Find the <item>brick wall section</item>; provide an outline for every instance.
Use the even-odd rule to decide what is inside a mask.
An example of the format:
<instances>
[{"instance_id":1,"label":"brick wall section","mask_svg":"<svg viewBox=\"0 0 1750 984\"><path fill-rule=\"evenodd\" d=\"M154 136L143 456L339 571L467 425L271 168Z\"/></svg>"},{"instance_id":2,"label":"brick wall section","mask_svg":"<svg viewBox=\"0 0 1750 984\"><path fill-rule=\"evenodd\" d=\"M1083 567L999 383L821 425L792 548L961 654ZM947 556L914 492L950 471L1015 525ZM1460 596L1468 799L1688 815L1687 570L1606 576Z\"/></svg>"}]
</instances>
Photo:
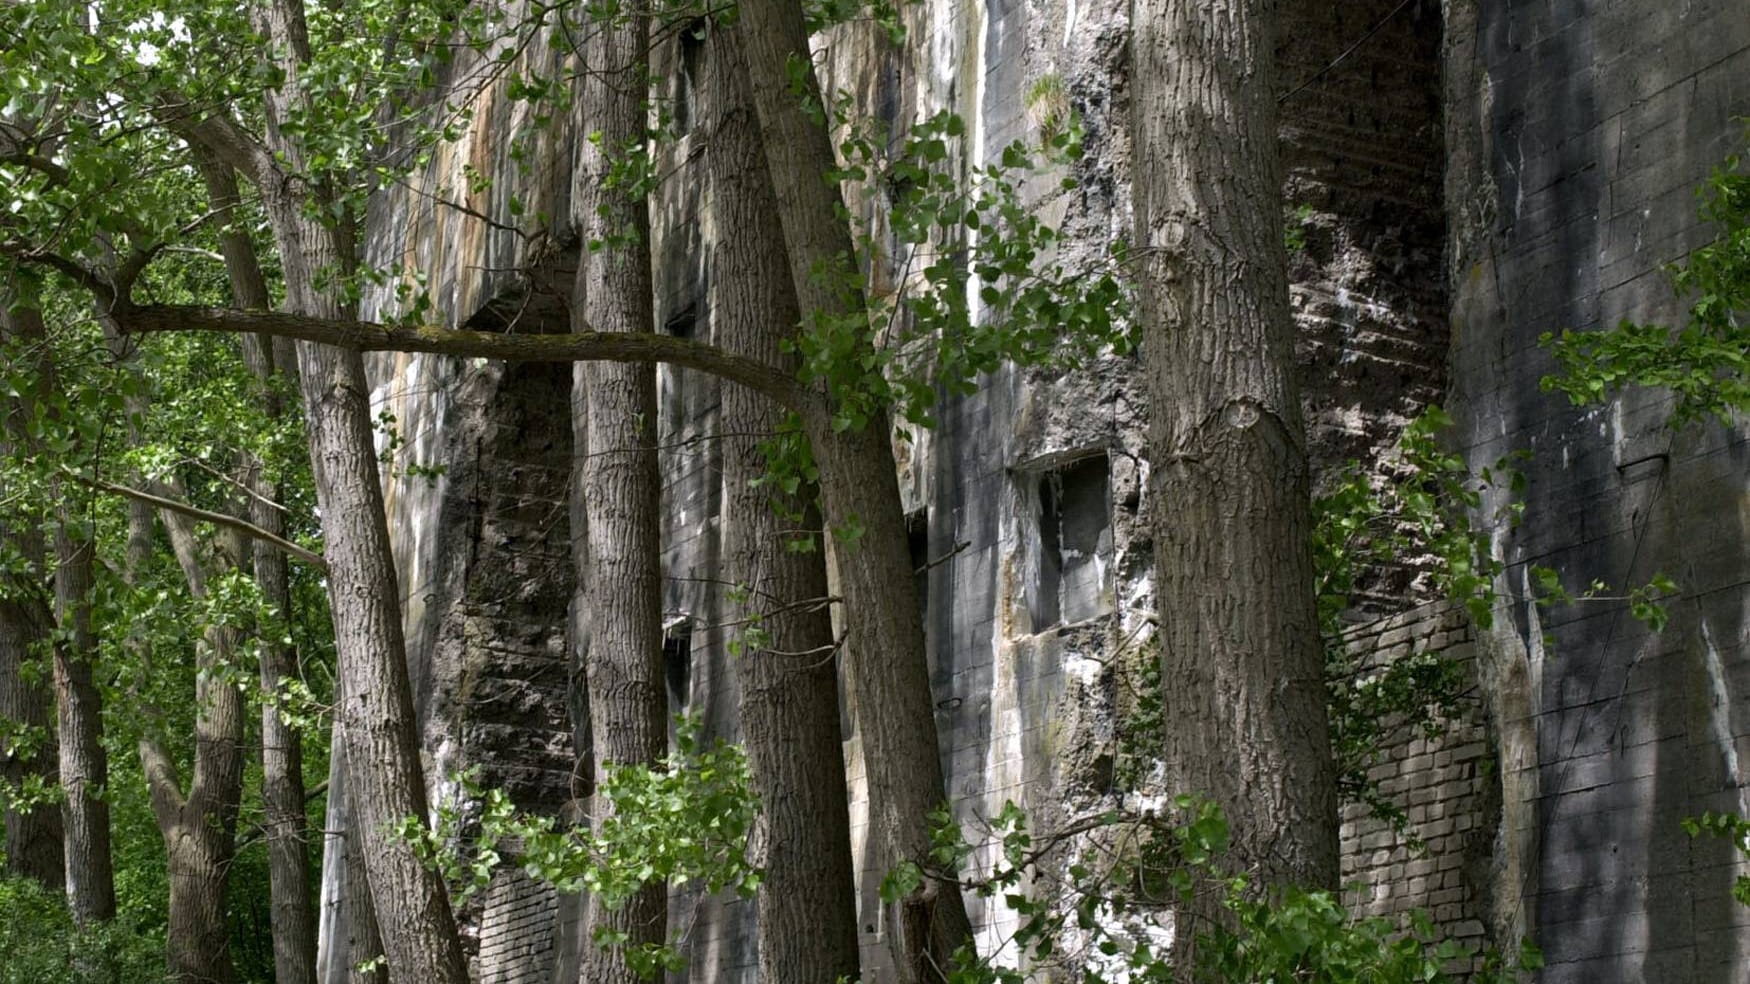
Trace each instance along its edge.
<instances>
[{"instance_id":1,"label":"brick wall section","mask_svg":"<svg viewBox=\"0 0 1750 984\"><path fill-rule=\"evenodd\" d=\"M1358 804L1344 807L1342 819L1342 877L1345 903L1355 915L1401 919L1416 909L1428 913L1441 935L1474 948L1483 944L1481 865L1492 849L1497 796L1493 748L1482 717L1481 701L1472 700L1453 718L1442 721L1443 733L1432 739L1402 725L1389 732L1379 761L1368 777L1408 814L1408 828L1400 833ZM1432 652L1472 670L1476 651L1469 620L1463 609L1446 602L1436 602L1356 628L1344 638L1351 652L1365 655L1364 674L1416 653Z\"/></svg>"},{"instance_id":2,"label":"brick wall section","mask_svg":"<svg viewBox=\"0 0 1750 984\"><path fill-rule=\"evenodd\" d=\"M470 972L478 984L547 984L551 980L555 945L555 925L556 893L551 887L532 879L513 866L499 871L487 888L478 933L478 952Z\"/></svg>"},{"instance_id":3,"label":"brick wall section","mask_svg":"<svg viewBox=\"0 0 1750 984\"><path fill-rule=\"evenodd\" d=\"M1750 20L1734 0L1580 2L1449 0L1439 67L1430 64L1432 2L1405 4L1371 40L1284 107L1291 198L1316 208L1296 293L1319 461L1377 450L1400 420L1436 391L1445 338L1466 454L1480 466L1517 447L1537 451L1528 523L1503 541L1516 565L1535 560L1622 583L1666 568L1688 592L1664 637L1647 637L1611 609L1539 612L1507 597L1492 632L1465 639L1425 610L1379 626L1374 642L1389 649L1419 636L1476 665L1501 744L1499 823L1469 839L1493 807L1468 720L1435 747L1406 738L1381 775L1402 787L1432 853L1414 858L1390 835L1353 821L1350 876L1371 888L1355 905L1386 913L1421 905L1465 939L1480 929L1533 929L1553 961L1545 980L1725 981L1749 962L1742 916L1724 895L1734 869L1729 853L1673 833L1681 815L1743 802L1739 755L1750 754L1743 523L1750 452L1740 431L1667 440L1656 404L1633 398L1606 412L1574 412L1537 393L1539 331L1673 312L1656 269L1697 241L1689 189L1732 144L1750 70ZM1055 817L1110 802L1115 682L1107 658L1144 618L1151 602L1139 393L1133 362L1117 359L1053 379L1005 369L941 411L942 426L902 450L909 504L926 511L930 557L970 544L928 573L928 629L944 756L957 816L969 822L1016 798L1046 830ZM1051 203L1073 233L1068 250L1100 251L1129 225L1123 2L933 0L906 8L913 41L898 55L838 37L821 59L867 105L960 111L986 160L1008 139L1028 135L1028 86L1056 72L1089 133L1079 189ZM1090 453L1111 466L1111 614L1068 626L1032 626L1024 601L1039 546L1029 475ZM563 263L411 197L372 230L373 254L433 270L440 308L464 320L495 295L538 302L515 309L554 315L542 276L511 284L477 273L545 262L563 285ZM405 586L468 569L475 543L453 536L441 500L455 472L434 491L406 490L390 503ZM457 367L385 356L379 375L411 433L466 459L450 391ZM1380 1L1337 5L1287 4L1286 76L1298 84L1400 6ZM668 564L677 576L710 575L714 561L709 459L672 454ZM744 980L751 962L746 906L706 903L692 956L693 980ZM531 195L562 226L570 158L563 132L542 149ZM482 109L482 127L438 168L474 159L491 171L510 111L499 101ZM423 660L453 597L408 589L409 636ZM693 693L732 734L731 676L714 655L700 664ZM660 208L658 248L688 254L698 204L679 191ZM684 308L699 271L668 259L660 288L665 317ZM973 910L981 940L998 939L1013 917L996 904ZM675 585L668 607L709 621L710 596ZM522 898L507 888L481 925L512 927ZM1449 260L1450 336L1433 262L1443 238ZM1344 375L1363 403L1349 406L1317 383ZM1445 233L1429 185L1446 157ZM455 732L428 729L427 752L444 762ZM509 181L473 206L503 217ZM678 375L667 379L707 413L712 399ZM1447 87L1443 114L1425 102L1435 77ZM880 955L880 926L864 921L870 957ZM1546 661L1540 646L1547 628L1562 658ZM883 873L863 868L867 897Z\"/></svg>"}]
</instances>

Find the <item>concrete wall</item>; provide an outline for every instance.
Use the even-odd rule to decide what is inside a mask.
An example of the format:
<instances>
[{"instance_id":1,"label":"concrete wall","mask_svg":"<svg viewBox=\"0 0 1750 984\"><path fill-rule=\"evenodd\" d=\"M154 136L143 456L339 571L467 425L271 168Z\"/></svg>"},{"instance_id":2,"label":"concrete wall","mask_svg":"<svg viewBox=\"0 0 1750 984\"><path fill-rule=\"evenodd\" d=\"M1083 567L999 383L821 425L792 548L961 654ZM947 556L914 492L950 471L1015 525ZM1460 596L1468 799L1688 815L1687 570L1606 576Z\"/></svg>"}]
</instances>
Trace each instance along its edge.
<instances>
[{"instance_id":1,"label":"concrete wall","mask_svg":"<svg viewBox=\"0 0 1750 984\"><path fill-rule=\"evenodd\" d=\"M1352 643L1388 658L1403 645L1430 646L1474 668L1479 701L1437 744L1407 734L1394 741L1377 777L1405 799L1426 854L1353 812L1345 816L1346 869L1356 910L1388 915L1423 906L1460 939L1536 937L1553 960L1545 979L1733 980L1747 957L1728 850L1681 837L1681 816L1741 804L1745 717L1746 445L1742 430L1665 431L1659 400L1638 393L1606 409L1576 411L1538 392L1540 331L1681 313L1656 270L1699 241L1690 188L1734 143L1750 49L1750 16L1728 3L1293 2L1283 5L1283 197L1304 244L1292 257L1301 372L1315 466L1325 474L1351 457L1381 468L1404 423L1432 401L1453 404L1467 457L1478 468L1517 448L1533 452L1526 525L1496 539L1513 564L1493 628L1479 633L1429 597L1422 558L1405 557L1367 582ZM950 796L968 830L1013 799L1042 827L1161 792L1116 765L1152 610L1141 387L1135 358L1111 358L1069 375L1002 370L941 407L939 426L895 441L919 560L935 560L921 586ZM374 368L411 460L449 467L440 478L387 478L431 780L476 763L533 809L565 808L571 722L584 712L564 665L568 373L386 356ZM841 27L818 40L823 77L896 127L948 107L968 122L958 161L977 166L1037 130L1034 83L1054 75L1088 135L1073 193L1040 180L1035 199L1072 234L1064 255L1071 264L1100 255L1130 228L1125 51L1128 5L1118 0L930 0L904 8L911 40L894 47L867 24ZM572 259L568 210L578 120L528 138L522 172L508 161L521 110L488 85L471 131L412 187L387 194L369 229L373 257L424 272L450 320L506 330L564 330ZM667 617L687 640L685 701L716 735L735 736L734 676L715 585L721 496L714 382L689 372L661 371ZM575 900L554 900L507 874L468 911L482 981L564 978L576 949ZM710 339L705 248L718 234L683 135L655 204L658 328ZM1541 611L1523 601L1524 565L1533 561L1623 584L1664 569L1685 588L1666 633L1650 637L1609 604ZM752 906L678 894L671 915L688 926L692 980L752 980ZM516 235L432 202L433 192L455 186L464 161L502 176L466 204L507 224L510 187L551 219ZM847 732L854 835L867 913L881 874L865 866L861 744ZM1001 905L972 900L981 945L994 950L1014 925ZM669 42L657 54L669 100L682 98L684 56ZM865 258L877 290L900 290L904 256ZM868 974L878 977L885 950L873 916L863 922ZM879 231L886 201L855 195L852 208ZM340 866L323 881L331 917L342 899ZM394 310L386 290L368 299L371 314ZM328 946L328 968L344 967L344 947Z\"/></svg>"},{"instance_id":2,"label":"concrete wall","mask_svg":"<svg viewBox=\"0 0 1750 984\"><path fill-rule=\"evenodd\" d=\"M1553 366L1536 344L1540 332L1607 326L1625 318L1680 324L1684 307L1659 271L1712 233L1696 224L1694 188L1744 136L1732 117L1750 112L1750 18L1740 3L1455 3L1448 4L1447 92L1453 310L1452 387L1469 459L1478 466L1516 449L1530 451L1526 524L1500 534L1510 594L1478 653L1500 731L1504 799L1493 920L1499 933L1530 932L1551 958L1543 980L1741 981L1750 963L1749 913L1728 897L1737 866L1725 843L1688 840L1678 827L1685 815L1745 807L1746 664L1750 447L1743 427L1667 428L1667 402L1657 393L1632 392L1601 407L1574 409L1536 384ZM1541 611L1524 602L1526 564L1555 566L1575 588L1595 577L1628 586L1665 571L1683 588L1664 633L1652 635L1617 603L1582 604Z\"/></svg>"}]
</instances>

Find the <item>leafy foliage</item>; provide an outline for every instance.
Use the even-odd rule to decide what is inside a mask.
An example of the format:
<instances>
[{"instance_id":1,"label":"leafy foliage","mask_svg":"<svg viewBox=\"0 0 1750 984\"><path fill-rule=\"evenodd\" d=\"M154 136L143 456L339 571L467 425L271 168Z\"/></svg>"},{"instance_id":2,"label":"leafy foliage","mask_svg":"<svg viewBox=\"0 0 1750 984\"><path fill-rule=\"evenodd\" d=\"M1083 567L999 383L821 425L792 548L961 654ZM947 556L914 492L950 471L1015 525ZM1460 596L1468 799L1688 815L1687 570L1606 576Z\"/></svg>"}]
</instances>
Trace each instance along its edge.
<instances>
[{"instance_id":1,"label":"leafy foliage","mask_svg":"<svg viewBox=\"0 0 1750 984\"><path fill-rule=\"evenodd\" d=\"M1443 410L1434 406L1407 426L1398 444L1391 476L1378 480L1352 461L1329 490L1314 502L1313 550L1319 619L1326 650L1326 675L1333 748L1338 767L1340 794L1347 800L1360 802L1400 831L1408 828L1403 808L1383 793L1367 774L1382 754L1382 742L1393 729L1406 729L1425 737L1437 737L1460 709L1466 684L1461 667L1432 652L1418 652L1381 666L1368 666L1344 644L1342 614L1351 607L1360 577L1373 566L1411 556L1430 556L1432 581L1452 601L1464 607L1476 624L1486 627L1493 617L1495 579L1503 566L1493 553L1486 526L1479 528L1473 518L1491 487L1515 493L1523 488L1523 475L1503 463L1474 476L1461 456L1442 449L1438 434L1452 423ZM1516 522L1522 505L1512 499L1504 519Z\"/></svg>"},{"instance_id":2,"label":"leafy foliage","mask_svg":"<svg viewBox=\"0 0 1750 984\"><path fill-rule=\"evenodd\" d=\"M49 980L69 984L134 984L162 979L164 963L162 932L146 929L126 917L82 931L75 926L62 897L25 878L0 878L0 955L0 984L40 984Z\"/></svg>"},{"instance_id":3,"label":"leafy foliage","mask_svg":"<svg viewBox=\"0 0 1750 984\"><path fill-rule=\"evenodd\" d=\"M1730 426L1735 415L1750 410L1750 323L1745 320L1750 311L1750 174L1736 155L1715 170L1701 189L1700 217L1717 227L1716 239L1692 252L1684 264L1667 268L1678 294L1692 297L1688 322L1680 328L1624 321L1614 329L1583 333L1544 334L1540 340L1560 361L1563 372L1542 377L1542 389L1563 392L1577 405L1601 402L1628 386L1664 387L1676 395L1673 426L1710 416Z\"/></svg>"},{"instance_id":4,"label":"leafy foliage","mask_svg":"<svg viewBox=\"0 0 1750 984\"><path fill-rule=\"evenodd\" d=\"M611 768L596 792L602 816L597 825L566 826L551 816L520 815L503 790L482 790L476 774L459 777L460 798L439 808L433 828L416 817L404 818L397 831L463 898L486 886L498 867L512 854L527 874L567 892L585 891L610 907L621 906L645 885L655 882L677 887L696 882L709 892L731 890L750 897L761 883L760 871L746 853L758 810L743 749L721 741L703 742L695 719L677 718L674 749L660 766L620 765ZM683 967L680 949L672 944L626 948L627 964L646 978ZM604 932L593 941L602 948L625 947L628 941Z\"/></svg>"},{"instance_id":5,"label":"leafy foliage","mask_svg":"<svg viewBox=\"0 0 1750 984\"><path fill-rule=\"evenodd\" d=\"M1750 860L1750 821L1740 814L1708 811L1698 817L1687 817L1682 822L1682 827L1691 838L1703 835L1729 840L1737 850L1742 859ZM1738 875L1735 880L1732 892L1734 899L1743 905L1750 906L1750 876Z\"/></svg>"},{"instance_id":6,"label":"leafy foliage","mask_svg":"<svg viewBox=\"0 0 1750 984\"><path fill-rule=\"evenodd\" d=\"M1213 894L1233 916L1232 922L1198 928L1197 980L1235 984L1293 981L1365 982L1387 984L1454 981L1451 968L1468 967L1475 953L1439 935L1426 914L1414 913L1403 922L1351 916L1331 892L1290 889L1266 899L1256 898L1246 879L1222 868L1229 835L1226 819L1212 803L1184 794L1173 799L1171 816L1113 811L1068 823L1055 836L1035 837L1023 812L1011 802L989 823L990 851L976 851L944 809L935 815L934 847L928 865L902 864L882 883L883 898L900 898L929 878L1001 901L1019 917L1016 930L993 950L1002 956L980 956L970 946L959 951L946 977L951 984L1021 984L1067 972L1087 984L1173 980L1171 908L1198 895ZM1505 984L1542 965L1535 948L1527 946L1513 962L1489 953L1469 981ZM994 858L986 872L966 875L976 856Z\"/></svg>"}]
</instances>

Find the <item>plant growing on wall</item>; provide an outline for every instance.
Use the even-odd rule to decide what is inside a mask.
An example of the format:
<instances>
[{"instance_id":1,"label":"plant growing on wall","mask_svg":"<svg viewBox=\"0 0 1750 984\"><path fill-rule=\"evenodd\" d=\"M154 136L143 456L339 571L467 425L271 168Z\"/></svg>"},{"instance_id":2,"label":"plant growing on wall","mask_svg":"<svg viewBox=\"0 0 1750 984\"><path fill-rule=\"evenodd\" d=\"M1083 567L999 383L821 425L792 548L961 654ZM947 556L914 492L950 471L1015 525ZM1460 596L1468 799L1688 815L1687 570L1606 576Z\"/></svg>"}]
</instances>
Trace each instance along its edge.
<instances>
[{"instance_id":1,"label":"plant growing on wall","mask_svg":"<svg viewBox=\"0 0 1750 984\"><path fill-rule=\"evenodd\" d=\"M1601 403L1633 385L1670 389L1676 399L1672 420L1674 427L1709 416L1729 426L1750 407L1750 174L1740 156L1732 156L1716 169L1697 192L1701 198L1700 218L1716 227L1716 238L1691 252L1684 262L1666 268L1676 292L1691 299L1687 322L1680 327L1624 321L1615 328L1592 332L1545 333L1539 340L1561 363L1562 371L1542 377L1543 389L1565 393L1576 405Z\"/></svg>"},{"instance_id":2,"label":"plant growing on wall","mask_svg":"<svg viewBox=\"0 0 1750 984\"><path fill-rule=\"evenodd\" d=\"M1196 946L1183 948L1194 962L1192 979L1210 984L1263 984L1286 981L1364 981L1373 984L1442 984L1466 979L1472 984L1510 984L1542 966L1541 955L1530 945L1508 958L1441 938L1426 913L1412 912L1401 921L1351 916L1335 892L1290 886L1257 894L1252 877L1232 869L1228 822L1214 803L1180 794L1158 812L1113 811L1071 820L1049 835L1035 834L1022 810L1008 802L981 833L989 850L978 851L944 810L934 815L933 849L926 864L899 866L883 882L882 894L898 897L922 880L939 879L983 898L1001 898L1016 917L1015 929L981 956L971 945L959 951L945 977L950 984L1021 984L1067 973L1088 984L1178 980L1170 942L1182 933L1195 934ZM1183 906L1192 897L1205 897L1232 916L1231 920L1192 921ZM979 870L975 858L990 856L989 868Z\"/></svg>"}]
</instances>

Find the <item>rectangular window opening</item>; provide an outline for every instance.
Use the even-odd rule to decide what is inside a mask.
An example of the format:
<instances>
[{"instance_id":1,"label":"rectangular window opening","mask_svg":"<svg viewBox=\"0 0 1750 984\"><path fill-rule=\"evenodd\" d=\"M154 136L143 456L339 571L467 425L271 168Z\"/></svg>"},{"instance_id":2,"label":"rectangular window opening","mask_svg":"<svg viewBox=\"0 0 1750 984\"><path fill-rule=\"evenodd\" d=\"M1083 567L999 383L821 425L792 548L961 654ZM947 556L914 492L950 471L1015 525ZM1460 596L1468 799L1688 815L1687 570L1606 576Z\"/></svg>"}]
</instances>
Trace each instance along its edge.
<instances>
[{"instance_id":1,"label":"rectangular window opening","mask_svg":"<svg viewBox=\"0 0 1750 984\"><path fill-rule=\"evenodd\" d=\"M1107 613L1111 606L1107 581L1112 548L1109 465L1105 455L1085 458L1037 475L1036 495L1039 549L1028 605L1034 633L1054 626L1087 620Z\"/></svg>"},{"instance_id":2,"label":"rectangular window opening","mask_svg":"<svg viewBox=\"0 0 1750 984\"><path fill-rule=\"evenodd\" d=\"M685 714L690 703L691 651L691 627L683 623L668 630L663 643L663 664L670 716Z\"/></svg>"}]
</instances>

